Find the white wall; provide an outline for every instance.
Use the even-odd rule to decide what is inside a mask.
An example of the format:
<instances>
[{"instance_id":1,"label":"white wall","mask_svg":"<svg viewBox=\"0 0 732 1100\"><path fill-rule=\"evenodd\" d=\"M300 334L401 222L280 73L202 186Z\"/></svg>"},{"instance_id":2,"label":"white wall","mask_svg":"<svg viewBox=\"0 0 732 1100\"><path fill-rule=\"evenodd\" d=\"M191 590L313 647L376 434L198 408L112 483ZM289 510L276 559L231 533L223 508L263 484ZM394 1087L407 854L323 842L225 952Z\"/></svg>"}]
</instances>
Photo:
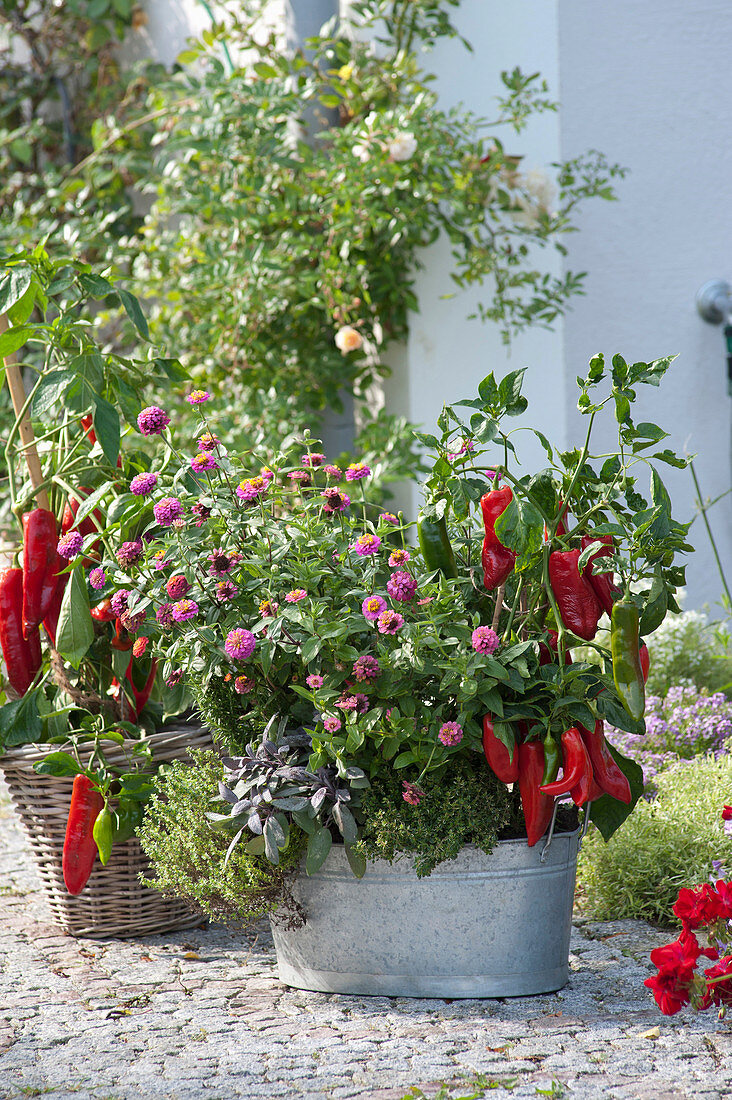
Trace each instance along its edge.
<instances>
[{"instance_id":1,"label":"white wall","mask_svg":"<svg viewBox=\"0 0 732 1100\"><path fill-rule=\"evenodd\" d=\"M620 202L588 202L579 220L581 232L568 238L570 252L565 268L588 271L585 297L579 297L552 334L537 330L515 341L509 359L491 327L465 321L474 297L470 293L442 302L439 295L450 290L446 249L440 243L426 256L427 270L418 277L417 292L421 305L401 360L406 365L387 386L391 408L427 425L433 423L443 400L470 393L488 368L499 372L528 363L528 393L535 422L570 447L579 441L584 427L576 410L576 377L597 350L635 360L679 353L662 388L641 396L636 418L658 421L671 432L670 447L698 452L697 469L705 496L714 497L730 487L730 400L721 330L700 320L693 304L697 288L716 275L732 280L732 144L727 136L726 105L732 102L732 67L728 61L732 30L732 4L725 0L691 4L686 0L616 0L611 4L573 0L517 0L509 5L490 0L463 0L455 20L476 51L466 55L457 42L442 43L432 58L444 103L462 100L477 113L488 112L500 69L518 64L527 71L541 70L562 107L559 116L545 116L508 146L525 154L525 165L541 164L596 148L631 171L617 186ZM688 558L688 607L717 602L721 587L701 519L696 520L689 539L698 549ZM694 512L691 475L661 465L679 519L690 519ZM732 497L714 506L709 517L732 579Z\"/></svg>"},{"instance_id":2,"label":"white wall","mask_svg":"<svg viewBox=\"0 0 732 1100\"><path fill-rule=\"evenodd\" d=\"M453 266L448 242L440 241L422 255L425 270L418 275L416 289L421 311L411 318L407 347L387 357L395 372L385 385L387 406L432 431L443 403L475 396L478 382L492 369L499 377L513 369L529 365L525 388L536 426L553 435L564 435L565 404L556 398L562 367L562 321L551 331L535 329L516 338L509 350L502 342L497 327L466 320L479 300L489 300L489 288L459 291L449 276ZM465 0L452 19L475 50L469 53L457 39L443 41L424 60L438 78L436 87L443 107L460 103L479 116L492 119L496 113L496 98L501 92L500 71L518 65L527 72L541 70L553 90L559 83L556 2L544 0L532 5L532 19L526 20L525 4L505 4L498 0ZM559 119L553 112L534 119L523 133L497 131L510 153L525 154L522 168L543 167L560 158ZM527 463L543 463L544 451L527 436L518 441ZM553 263L554 273L560 273L560 258L545 250L538 258L541 264Z\"/></svg>"},{"instance_id":3,"label":"white wall","mask_svg":"<svg viewBox=\"0 0 732 1100\"><path fill-rule=\"evenodd\" d=\"M691 3L686 0L616 0L609 5L577 0L559 0L562 156L572 156L592 144L631 170L619 187L620 202L588 204L571 247L570 263L589 272L587 298L579 299L564 325L565 372L569 379L597 348L640 360L674 352L679 355L660 391L652 391L639 403L638 418L655 420L672 432L671 447L698 452L697 469L704 493L713 497L730 487L730 421L732 402L727 392L725 356L721 330L700 320L693 300L698 287L713 276L732 280L732 149L726 112L732 100L732 67L728 53L732 36L732 5L726 0ZM717 601L721 588L700 518L689 534L698 551L688 561L688 606ZM709 518L732 580L732 497L714 506ZM690 474L665 468L679 518L689 518L694 513Z\"/></svg>"},{"instance_id":4,"label":"white wall","mask_svg":"<svg viewBox=\"0 0 732 1100\"><path fill-rule=\"evenodd\" d=\"M124 46L125 60L142 60L152 57L169 67L184 48L189 37L198 36L211 25L211 20L202 5L195 0L142 0L141 6L147 18L147 23L129 34Z\"/></svg>"}]
</instances>

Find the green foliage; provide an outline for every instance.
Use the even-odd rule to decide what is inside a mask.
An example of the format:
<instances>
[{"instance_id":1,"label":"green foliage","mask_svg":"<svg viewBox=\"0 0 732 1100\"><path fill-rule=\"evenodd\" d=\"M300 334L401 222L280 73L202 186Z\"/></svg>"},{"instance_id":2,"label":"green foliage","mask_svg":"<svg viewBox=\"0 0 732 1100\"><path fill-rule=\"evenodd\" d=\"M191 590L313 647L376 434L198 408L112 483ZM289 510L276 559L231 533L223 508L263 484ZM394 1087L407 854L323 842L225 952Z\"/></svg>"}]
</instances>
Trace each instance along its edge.
<instances>
[{"instance_id":1,"label":"green foliage","mask_svg":"<svg viewBox=\"0 0 732 1100\"><path fill-rule=\"evenodd\" d=\"M419 782L426 795L416 806L403 801L401 777L395 771L383 771L362 794L363 832L357 848L365 858L393 860L401 853L411 854L416 873L421 877L429 874L441 862L455 858L465 844L474 844L486 853L491 851L499 837L514 830L520 835L522 831L515 800L506 785L497 780L489 768L474 765L470 760L455 758L450 767L439 773L429 773Z\"/></svg>"},{"instance_id":2,"label":"green foliage","mask_svg":"<svg viewBox=\"0 0 732 1100\"><path fill-rule=\"evenodd\" d=\"M718 638L704 613L697 611L685 611L677 615L670 615L647 639L650 657L650 666L647 688L648 694L664 697L672 687L688 685L713 693L722 690L729 692L732 687L732 660L727 649Z\"/></svg>"},{"instance_id":3,"label":"green foliage","mask_svg":"<svg viewBox=\"0 0 732 1100\"><path fill-rule=\"evenodd\" d=\"M223 775L222 765L215 753L194 752L193 763L177 761L158 774L156 791L148 805L143 823L138 834L140 842L152 865L148 884L166 894L185 898L213 919L254 920L282 906L286 909L292 906L287 886L289 876L297 866L305 849L307 837L295 827L291 829L287 849L281 853L279 866L275 867L264 859L247 854L242 846L236 847L227 862L226 857L231 838L227 832L212 830L207 816Z\"/></svg>"},{"instance_id":4,"label":"green foliage","mask_svg":"<svg viewBox=\"0 0 732 1100\"><path fill-rule=\"evenodd\" d=\"M0 251L13 251L22 245L33 247L41 238L74 243L82 259L103 257L106 249L139 224L127 187L140 177L143 166L139 156L142 144L131 135L126 143L127 153L122 162L107 161L88 171L75 171L108 135L110 125L123 126L157 66L149 66L146 72L124 73L119 65L118 44L142 16L133 0L70 0L62 4L31 0L6 0L0 8L0 207L4 214L0 227Z\"/></svg>"},{"instance_id":5,"label":"green foliage","mask_svg":"<svg viewBox=\"0 0 732 1100\"><path fill-rule=\"evenodd\" d=\"M580 857L578 874L583 912L598 919L640 918L663 924L674 923L672 909L680 887L691 887L708 879L714 859L724 862L720 877L727 877L732 869L732 837L725 834L721 817L722 805L729 804L732 791L732 758L725 756L715 760L710 757L698 757L661 772L657 775L658 797L652 802L640 801L634 812L607 845L594 830L585 839Z\"/></svg>"}]
</instances>

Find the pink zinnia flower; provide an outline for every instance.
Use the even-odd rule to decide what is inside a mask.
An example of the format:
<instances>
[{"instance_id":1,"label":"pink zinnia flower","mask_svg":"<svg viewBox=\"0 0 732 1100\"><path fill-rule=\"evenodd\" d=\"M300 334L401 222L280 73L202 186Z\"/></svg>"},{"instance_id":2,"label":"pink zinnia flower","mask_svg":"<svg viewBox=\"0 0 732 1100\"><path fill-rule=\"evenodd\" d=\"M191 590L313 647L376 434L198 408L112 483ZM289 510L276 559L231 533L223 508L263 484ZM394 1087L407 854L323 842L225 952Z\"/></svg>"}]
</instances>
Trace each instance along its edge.
<instances>
[{"instance_id":1,"label":"pink zinnia flower","mask_svg":"<svg viewBox=\"0 0 732 1100\"><path fill-rule=\"evenodd\" d=\"M404 801L411 805L418 806L421 800L427 794L419 787L405 780L402 781L403 790L402 797Z\"/></svg>"},{"instance_id":2,"label":"pink zinnia flower","mask_svg":"<svg viewBox=\"0 0 732 1100\"><path fill-rule=\"evenodd\" d=\"M182 622L188 620L196 616L199 609L197 604L193 601L189 599L183 599L173 605L172 612L172 617L175 622Z\"/></svg>"},{"instance_id":3,"label":"pink zinnia flower","mask_svg":"<svg viewBox=\"0 0 732 1100\"><path fill-rule=\"evenodd\" d=\"M399 525L399 518L395 514L386 512L381 514L380 519L383 522L392 525Z\"/></svg>"},{"instance_id":4,"label":"pink zinnia flower","mask_svg":"<svg viewBox=\"0 0 732 1100\"><path fill-rule=\"evenodd\" d=\"M119 617L127 610L129 598L131 594L129 590L124 589L120 589L111 597L110 606L115 615Z\"/></svg>"},{"instance_id":5,"label":"pink zinnia flower","mask_svg":"<svg viewBox=\"0 0 732 1100\"><path fill-rule=\"evenodd\" d=\"M268 485L268 481L262 475L258 475L252 478L242 480L236 488L237 497L245 502L249 502L261 496L266 492Z\"/></svg>"},{"instance_id":6,"label":"pink zinnia flower","mask_svg":"<svg viewBox=\"0 0 732 1100\"><path fill-rule=\"evenodd\" d=\"M323 511L329 514L343 511L348 508L351 502L350 497L346 494L341 492L333 486L325 489L323 493L326 502L323 506Z\"/></svg>"},{"instance_id":7,"label":"pink zinnia flower","mask_svg":"<svg viewBox=\"0 0 732 1100\"><path fill-rule=\"evenodd\" d=\"M480 626L472 632L471 640L473 648L480 654L489 655L493 653L499 646L499 638L497 633L490 627L484 626Z\"/></svg>"},{"instance_id":8,"label":"pink zinnia flower","mask_svg":"<svg viewBox=\"0 0 732 1100\"><path fill-rule=\"evenodd\" d=\"M386 610L387 606L385 600L378 596L371 596L364 600L362 604L362 612L367 620L372 621L376 621L382 613Z\"/></svg>"},{"instance_id":9,"label":"pink zinnia flower","mask_svg":"<svg viewBox=\"0 0 732 1100\"><path fill-rule=\"evenodd\" d=\"M130 633L134 633L141 624L146 619L146 614L144 610L136 611L128 608L119 616L120 622L125 629Z\"/></svg>"},{"instance_id":10,"label":"pink zinnia flower","mask_svg":"<svg viewBox=\"0 0 732 1100\"><path fill-rule=\"evenodd\" d=\"M170 577L166 584L166 592L169 598L173 600L179 600L183 598L190 589L191 585L185 576L181 574L177 574Z\"/></svg>"},{"instance_id":11,"label":"pink zinnia flower","mask_svg":"<svg viewBox=\"0 0 732 1100\"><path fill-rule=\"evenodd\" d=\"M353 665L353 673L358 681L367 681L376 679L381 673L381 669L377 658L367 655L358 658Z\"/></svg>"},{"instance_id":12,"label":"pink zinnia flower","mask_svg":"<svg viewBox=\"0 0 732 1100\"><path fill-rule=\"evenodd\" d=\"M286 593L284 598L286 602L293 603L297 602L307 597L307 591L301 588L296 588Z\"/></svg>"},{"instance_id":13,"label":"pink zinnia flower","mask_svg":"<svg viewBox=\"0 0 732 1100\"><path fill-rule=\"evenodd\" d=\"M103 569L98 567L91 570L89 574L89 582L92 588L96 589L100 589L104 587L106 583L106 576Z\"/></svg>"},{"instance_id":14,"label":"pink zinnia flower","mask_svg":"<svg viewBox=\"0 0 732 1100\"><path fill-rule=\"evenodd\" d=\"M259 605L259 610L262 617L273 617L277 612L279 604L268 599L263 599Z\"/></svg>"},{"instance_id":15,"label":"pink zinnia flower","mask_svg":"<svg viewBox=\"0 0 732 1100\"><path fill-rule=\"evenodd\" d=\"M170 497L163 498L153 506L153 511L156 522L163 526L170 526L183 515L183 506L177 498Z\"/></svg>"},{"instance_id":16,"label":"pink zinnia flower","mask_svg":"<svg viewBox=\"0 0 732 1100\"><path fill-rule=\"evenodd\" d=\"M395 571L388 580L387 585L387 591L392 598L399 601L411 601L417 588L417 582L411 574L405 571Z\"/></svg>"},{"instance_id":17,"label":"pink zinnia flower","mask_svg":"<svg viewBox=\"0 0 732 1100\"><path fill-rule=\"evenodd\" d=\"M310 476L308 472L304 470L297 470L287 474L287 477L291 480L302 483L304 485L310 484Z\"/></svg>"},{"instance_id":18,"label":"pink zinnia flower","mask_svg":"<svg viewBox=\"0 0 732 1100\"><path fill-rule=\"evenodd\" d=\"M135 495L144 496L148 495L156 487L158 480L158 474L149 472L135 475L132 479L129 485L130 492Z\"/></svg>"},{"instance_id":19,"label":"pink zinnia flower","mask_svg":"<svg viewBox=\"0 0 732 1100\"><path fill-rule=\"evenodd\" d=\"M163 627L171 625L173 621L172 610L172 604L168 603L163 603L158 608L156 612L156 621Z\"/></svg>"},{"instance_id":20,"label":"pink zinnia flower","mask_svg":"<svg viewBox=\"0 0 732 1100\"><path fill-rule=\"evenodd\" d=\"M393 568L406 564L410 560L411 554L405 549L397 549L392 552L388 560L389 566Z\"/></svg>"},{"instance_id":21,"label":"pink zinnia flower","mask_svg":"<svg viewBox=\"0 0 732 1100\"><path fill-rule=\"evenodd\" d=\"M155 570L159 571L167 567L170 563L165 560L166 549L160 549L154 553L153 558L154 566Z\"/></svg>"},{"instance_id":22,"label":"pink zinnia flower","mask_svg":"<svg viewBox=\"0 0 732 1100\"><path fill-rule=\"evenodd\" d=\"M400 614L392 610L385 610L377 617L377 628L380 633L392 635L398 631L404 623L404 617Z\"/></svg>"},{"instance_id":23,"label":"pink zinnia flower","mask_svg":"<svg viewBox=\"0 0 732 1100\"><path fill-rule=\"evenodd\" d=\"M228 633L225 642L225 651L231 658L239 660L245 660L251 657L256 646L256 639L253 633L243 628L235 628Z\"/></svg>"},{"instance_id":24,"label":"pink zinnia flower","mask_svg":"<svg viewBox=\"0 0 732 1100\"><path fill-rule=\"evenodd\" d=\"M200 451L211 451L216 447L220 446L220 440L213 434L209 431L205 431L197 440L197 444Z\"/></svg>"},{"instance_id":25,"label":"pink zinnia flower","mask_svg":"<svg viewBox=\"0 0 732 1100\"><path fill-rule=\"evenodd\" d=\"M151 406L142 410L138 417L138 427L141 433L148 436L161 433L170 423L170 418L165 411L156 406Z\"/></svg>"},{"instance_id":26,"label":"pink zinnia flower","mask_svg":"<svg viewBox=\"0 0 732 1100\"><path fill-rule=\"evenodd\" d=\"M316 690L322 687L324 682L323 676L318 674L311 674L306 679L306 683L312 690Z\"/></svg>"},{"instance_id":27,"label":"pink zinnia flower","mask_svg":"<svg viewBox=\"0 0 732 1100\"><path fill-rule=\"evenodd\" d=\"M345 475L347 481L353 481L362 479L370 475L372 471L364 462L357 462L349 465L347 468Z\"/></svg>"},{"instance_id":28,"label":"pink zinnia flower","mask_svg":"<svg viewBox=\"0 0 732 1100\"><path fill-rule=\"evenodd\" d=\"M71 560L79 554L83 547L83 537L81 533L77 531L71 531L61 537L58 541L56 549L58 554L67 560Z\"/></svg>"},{"instance_id":29,"label":"pink zinnia flower","mask_svg":"<svg viewBox=\"0 0 732 1100\"><path fill-rule=\"evenodd\" d=\"M239 593L239 587L229 580L217 581L214 593L214 598L221 603L229 600Z\"/></svg>"},{"instance_id":30,"label":"pink zinnia flower","mask_svg":"<svg viewBox=\"0 0 732 1100\"><path fill-rule=\"evenodd\" d=\"M463 732L462 728L457 722L451 721L442 724L438 733L438 740L444 745L449 747L459 744L463 737Z\"/></svg>"},{"instance_id":31,"label":"pink zinnia flower","mask_svg":"<svg viewBox=\"0 0 732 1100\"><path fill-rule=\"evenodd\" d=\"M327 716L323 718L323 726L326 731L333 733L338 731L342 726L342 721L338 718L334 716Z\"/></svg>"},{"instance_id":32,"label":"pink zinnia flower","mask_svg":"<svg viewBox=\"0 0 732 1100\"><path fill-rule=\"evenodd\" d=\"M263 466L260 470L260 475L264 481L268 483L273 480L275 475L273 471L268 467Z\"/></svg>"},{"instance_id":33,"label":"pink zinnia flower","mask_svg":"<svg viewBox=\"0 0 732 1100\"><path fill-rule=\"evenodd\" d=\"M224 576L231 568L232 563L231 559L223 548L217 548L208 555L206 560L210 563L208 572L210 576Z\"/></svg>"},{"instance_id":34,"label":"pink zinnia flower","mask_svg":"<svg viewBox=\"0 0 732 1100\"><path fill-rule=\"evenodd\" d=\"M381 545L381 539L377 536L369 533L365 533L359 537L351 547L360 556L369 556L377 553Z\"/></svg>"},{"instance_id":35,"label":"pink zinnia flower","mask_svg":"<svg viewBox=\"0 0 732 1100\"><path fill-rule=\"evenodd\" d=\"M338 481L342 476L342 470L337 465L331 464L326 464L323 468L324 472L330 477Z\"/></svg>"},{"instance_id":36,"label":"pink zinnia flower","mask_svg":"<svg viewBox=\"0 0 732 1100\"><path fill-rule=\"evenodd\" d=\"M183 668L173 669L170 675L166 678L165 683L170 687L176 686L183 678Z\"/></svg>"},{"instance_id":37,"label":"pink zinnia flower","mask_svg":"<svg viewBox=\"0 0 732 1100\"><path fill-rule=\"evenodd\" d=\"M137 639L133 645L132 650L133 655L135 658L139 658L143 656L146 650L149 641L148 637L144 636Z\"/></svg>"},{"instance_id":38,"label":"pink zinnia flower","mask_svg":"<svg viewBox=\"0 0 732 1100\"><path fill-rule=\"evenodd\" d=\"M210 395L207 391L199 390L195 390L186 396L186 400L192 405L198 405L204 403L210 399Z\"/></svg>"},{"instance_id":39,"label":"pink zinnia flower","mask_svg":"<svg viewBox=\"0 0 732 1100\"><path fill-rule=\"evenodd\" d=\"M198 517L195 523L195 527L199 527L211 516L211 509L208 507L200 503L195 503L192 507L192 513Z\"/></svg>"},{"instance_id":40,"label":"pink zinnia flower","mask_svg":"<svg viewBox=\"0 0 732 1100\"><path fill-rule=\"evenodd\" d=\"M320 467L325 460L325 454L314 452L312 453L303 455L301 459L303 465L310 467Z\"/></svg>"},{"instance_id":41,"label":"pink zinnia flower","mask_svg":"<svg viewBox=\"0 0 732 1100\"><path fill-rule=\"evenodd\" d=\"M218 464L214 456L211 452L201 451L192 458L190 463L191 469L195 472L201 472L213 469L218 468Z\"/></svg>"},{"instance_id":42,"label":"pink zinnia flower","mask_svg":"<svg viewBox=\"0 0 732 1100\"><path fill-rule=\"evenodd\" d=\"M140 539L124 542L118 549L115 555L120 565L124 567L135 564L139 561L143 554L143 545Z\"/></svg>"},{"instance_id":43,"label":"pink zinnia flower","mask_svg":"<svg viewBox=\"0 0 732 1100\"><path fill-rule=\"evenodd\" d=\"M245 675L240 675L234 681L234 685L235 691L239 694L248 694L255 688L255 680L252 678Z\"/></svg>"},{"instance_id":44,"label":"pink zinnia flower","mask_svg":"<svg viewBox=\"0 0 732 1100\"><path fill-rule=\"evenodd\" d=\"M369 707L369 701L367 696L362 693L355 693L351 694L344 692L334 705L344 711L353 711L359 714L365 713Z\"/></svg>"}]
</instances>

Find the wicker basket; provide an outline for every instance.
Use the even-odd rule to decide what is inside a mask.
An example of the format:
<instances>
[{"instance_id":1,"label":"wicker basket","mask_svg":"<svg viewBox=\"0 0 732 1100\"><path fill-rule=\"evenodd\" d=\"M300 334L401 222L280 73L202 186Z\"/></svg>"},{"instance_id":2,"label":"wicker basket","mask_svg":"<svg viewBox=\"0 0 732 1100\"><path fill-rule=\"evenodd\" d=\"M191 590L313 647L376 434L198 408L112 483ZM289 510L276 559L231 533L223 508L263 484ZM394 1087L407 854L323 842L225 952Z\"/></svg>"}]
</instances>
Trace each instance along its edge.
<instances>
[{"instance_id":1,"label":"wicker basket","mask_svg":"<svg viewBox=\"0 0 732 1100\"><path fill-rule=\"evenodd\" d=\"M4 773L12 800L29 838L46 897L55 919L68 934L81 937L114 938L129 937L189 928L200 922L203 917L182 901L164 898L159 892L141 885L138 875L148 871L149 863L136 838L115 846L105 868L97 861L84 891L78 896L70 896L63 881L62 856L73 779L37 775L32 765L60 746L33 746L15 747L0 757L0 767ZM155 762L170 762L184 757L188 749L212 748L210 733L199 726L190 725L151 735L148 739ZM105 756L111 765L123 765L128 758L126 745L105 745Z\"/></svg>"}]
</instances>

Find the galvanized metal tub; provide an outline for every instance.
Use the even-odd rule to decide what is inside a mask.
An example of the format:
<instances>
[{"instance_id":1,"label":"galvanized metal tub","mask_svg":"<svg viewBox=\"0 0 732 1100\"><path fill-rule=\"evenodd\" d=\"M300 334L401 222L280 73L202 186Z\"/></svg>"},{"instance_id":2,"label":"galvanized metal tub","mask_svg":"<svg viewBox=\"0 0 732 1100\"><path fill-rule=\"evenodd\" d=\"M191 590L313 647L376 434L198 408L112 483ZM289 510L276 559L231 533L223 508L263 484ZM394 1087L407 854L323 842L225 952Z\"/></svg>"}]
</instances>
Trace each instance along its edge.
<instances>
[{"instance_id":1,"label":"galvanized metal tub","mask_svg":"<svg viewBox=\"0 0 732 1100\"><path fill-rule=\"evenodd\" d=\"M324 992L419 997L473 998L521 996L555 991L566 984L579 832L554 836L542 863L543 841L530 849L524 840L500 841L490 856L469 845L454 860L440 864L427 878L418 879L408 858L370 863L363 879L357 880L350 871L343 847L334 845L322 869L313 876L299 875L292 891L306 912L306 926L289 930L274 916L272 926L281 982L294 987Z\"/></svg>"}]
</instances>

